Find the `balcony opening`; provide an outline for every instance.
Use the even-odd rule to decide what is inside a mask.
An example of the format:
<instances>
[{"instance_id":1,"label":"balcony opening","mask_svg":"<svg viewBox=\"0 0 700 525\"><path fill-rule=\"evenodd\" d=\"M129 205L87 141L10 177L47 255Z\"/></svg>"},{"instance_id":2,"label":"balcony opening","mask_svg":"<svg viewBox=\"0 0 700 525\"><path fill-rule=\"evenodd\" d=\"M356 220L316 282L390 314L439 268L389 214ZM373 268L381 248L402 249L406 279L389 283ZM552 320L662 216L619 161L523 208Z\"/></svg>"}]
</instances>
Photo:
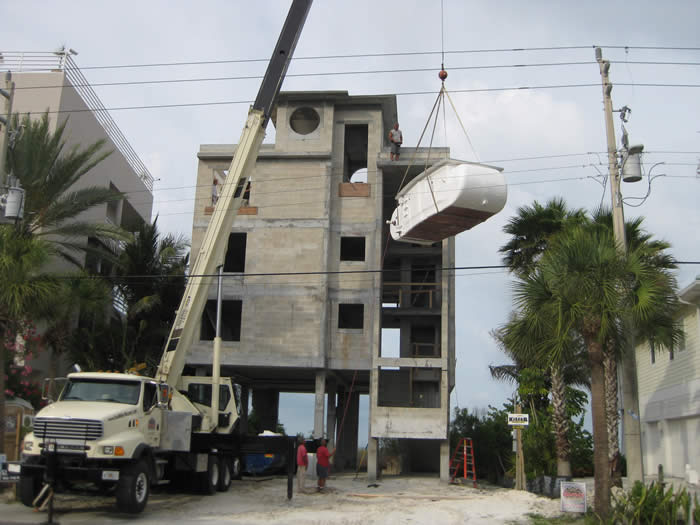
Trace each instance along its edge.
<instances>
[{"instance_id":1,"label":"balcony opening","mask_svg":"<svg viewBox=\"0 0 700 525\"><path fill-rule=\"evenodd\" d=\"M341 237L340 256L340 261L365 261L365 237Z\"/></svg>"},{"instance_id":2,"label":"balcony opening","mask_svg":"<svg viewBox=\"0 0 700 525\"><path fill-rule=\"evenodd\" d=\"M223 341L240 341L241 330L242 304L242 300L222 300L221 331L221 337ZM212 341L216 334L216 300L208 300L202 315L200 338L203 341Z\"/></svg>"},{"instance_id":3,"label":"balcony opening","mask_svg":"<svg viewBox=\"0 0 700 525\"><path fill-rule=\"evenodd\" d=\"M364 319L364 304L339 304L338 315L338 329L363 329Z\"/></svg>"},{"instance_id":4,"label":"balcony opening","mask_svg":"<svg viewBox=\"0 0 700 525\"><path fill-rule=\"evenodd\" d=\"M223 271L229 273L241 273L245 272L246 245L247 239L247 233L231 233L229 236Z\"/></svg>"}]
</instances>

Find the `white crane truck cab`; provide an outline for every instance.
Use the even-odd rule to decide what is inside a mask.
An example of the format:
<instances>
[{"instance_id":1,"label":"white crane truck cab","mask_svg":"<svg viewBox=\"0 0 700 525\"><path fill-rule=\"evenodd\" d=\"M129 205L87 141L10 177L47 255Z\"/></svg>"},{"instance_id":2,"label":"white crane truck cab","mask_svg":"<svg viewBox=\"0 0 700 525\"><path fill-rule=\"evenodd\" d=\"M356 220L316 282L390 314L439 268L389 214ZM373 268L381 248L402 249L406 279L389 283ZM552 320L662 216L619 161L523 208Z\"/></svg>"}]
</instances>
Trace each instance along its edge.
<instances>
[{"instance_id":1,"label":"white crane truck cab","mask_svg":"<svg viewBox=\"0 0 700 525\"><path fill-rule=\"evenodd\" d=\"M201 417L199 410L211 403L211 377L183 377L183 382L192 399L192 403L183 403L184 396L165 383L160 383L149 377L116 373L74 373L69 375L58 400L41 410L35 417L33 431L25 437L18 493L23 504L31 506L45 481L52 481L59 490L77 488L88 484L102 493L115 493L119 510L135 513L142 511L147 502L151 484L186 479L190 487L209 492L228 489L231 479L240 474L240 461L237 436L233 431L239 416L231 379L220 385L220 400L219 427L213 442L211 434L197 435ZM172 410L173 404L192 407L196 410ZM223 440L225 446L215 444L216 437Z\"/></svg>"}]
</instances>

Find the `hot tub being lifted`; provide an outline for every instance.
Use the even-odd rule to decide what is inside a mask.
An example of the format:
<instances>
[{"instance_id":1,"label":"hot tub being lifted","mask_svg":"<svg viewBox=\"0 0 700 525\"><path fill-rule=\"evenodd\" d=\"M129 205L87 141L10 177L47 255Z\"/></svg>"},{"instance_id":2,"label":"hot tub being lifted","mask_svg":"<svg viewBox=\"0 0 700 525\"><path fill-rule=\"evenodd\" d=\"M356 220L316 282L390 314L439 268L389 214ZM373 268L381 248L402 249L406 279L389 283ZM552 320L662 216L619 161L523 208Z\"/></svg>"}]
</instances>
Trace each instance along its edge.
<instances>
[{"instance_id":1,"label":"hot tub being lifted","mask_svg":"<svg viewBox=\"0 0 700 525\"><path fill-rule=\"evenodd\" d=\"M398 205L391 217L390 230L392 238L397 241L421 244L431 244L470 229L483 222L503 209L507 195L507 188L502 168L471 162L447 159L437 163L416 177L397 194Z\"/></svg>"}]
</instances>

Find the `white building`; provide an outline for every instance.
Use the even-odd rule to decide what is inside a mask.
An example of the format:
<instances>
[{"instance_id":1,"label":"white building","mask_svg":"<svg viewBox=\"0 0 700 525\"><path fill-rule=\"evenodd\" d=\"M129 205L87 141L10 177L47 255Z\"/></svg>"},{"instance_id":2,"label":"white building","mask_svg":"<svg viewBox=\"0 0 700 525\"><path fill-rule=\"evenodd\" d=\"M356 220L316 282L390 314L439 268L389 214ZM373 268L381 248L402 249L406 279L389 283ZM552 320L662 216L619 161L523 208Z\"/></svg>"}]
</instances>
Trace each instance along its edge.
<instances>
[{"instance_id":1,"label":"white building","mask_svg":"<svg viewBox=\"0 0 700 525\"><path fill-rule=\"evenodd\" d=\"M110 187L125 194L123 199L91 208L80 215L78 220L90 223L107 223L119 226L129 231L136 231L141 223L150 222L153 203L153 177L135 152L73 60L69 51L51 53L31 52L0 52L0 71L10 70L15 86L15 92L12 111L21 115L28 114L38 118L48 111L49 119L49 129L52 133L67 119L63 137L66 143L65 152L76 146L85 147L101 139L106 140L102 151L113 151L108 157L84 175L70 190L76 190L87 187ZM93 271L104 273L109 271L96 256L77 252L73 255ZM75 270L67 261L57 259L51 262L51 270L57 272ZM85 236L74 241L94 248L99 247L100 240ZM39 370L46 370L48 353L43 353L32 365Z\"/></svg>"},{"instance_id":2,"label":"white building","mask_svg":"<svg viewBox=\"0 0 700 525\"><path fill-rule=\"evenodd\" d=\"M681 291L679 295L683 305L680 314L685 337L683 342L676 348L669 350L665 348L655 348L647 342L637 346L636 355L644 461L644 469L647 474L656 474L659 464L663 465L665 476L684 478L686 464L696 471L700 471L700 275L695 281Z\"/></svg>"}]
</instances>

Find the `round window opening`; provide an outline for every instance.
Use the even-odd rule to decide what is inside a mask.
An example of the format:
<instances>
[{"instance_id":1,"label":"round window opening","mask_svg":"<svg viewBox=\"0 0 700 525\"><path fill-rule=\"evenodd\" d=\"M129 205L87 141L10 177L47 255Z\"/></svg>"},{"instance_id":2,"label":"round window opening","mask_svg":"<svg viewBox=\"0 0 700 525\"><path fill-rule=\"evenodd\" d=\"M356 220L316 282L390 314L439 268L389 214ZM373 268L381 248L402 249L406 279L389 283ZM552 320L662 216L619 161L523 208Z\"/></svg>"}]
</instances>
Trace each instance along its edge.
<instances>
[{"instance_id":1,"label":"round window opening","mask_svg":"<svg viewBox=\"0 0 700 525\"><path fill-rule=\"evenodd\" d=\"M303 107L295 110L290 117L290 126L295 132L301 135L306 135L311 133L318 128L320 121L319 115L313 108L307 107Z\"/></svg>"}]
</instances>

